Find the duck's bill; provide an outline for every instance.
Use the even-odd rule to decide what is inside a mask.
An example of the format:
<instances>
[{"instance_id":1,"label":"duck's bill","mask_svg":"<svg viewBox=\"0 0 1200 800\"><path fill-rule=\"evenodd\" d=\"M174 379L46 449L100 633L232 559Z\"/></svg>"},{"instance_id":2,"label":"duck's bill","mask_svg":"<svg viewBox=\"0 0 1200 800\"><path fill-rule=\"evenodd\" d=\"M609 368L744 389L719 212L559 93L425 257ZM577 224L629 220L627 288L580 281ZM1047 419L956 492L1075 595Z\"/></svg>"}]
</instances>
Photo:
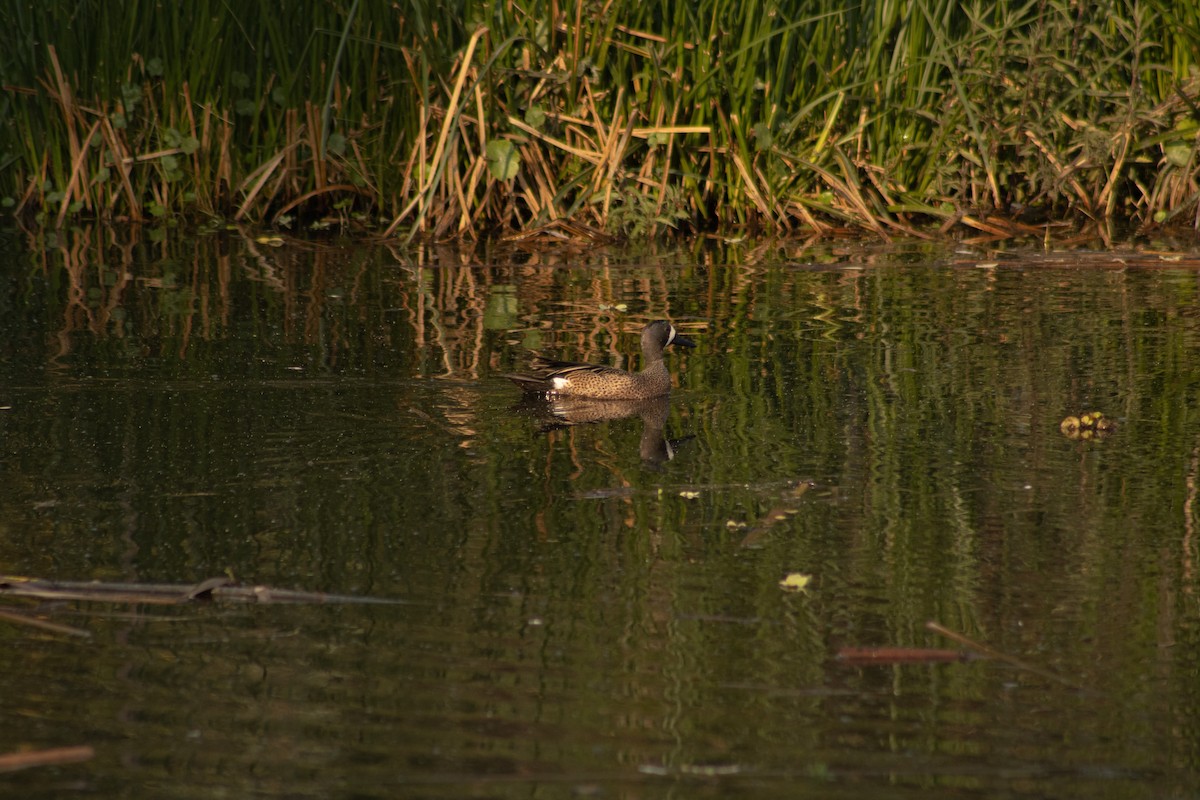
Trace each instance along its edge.
<instances>
[{"instance_id":1,"label":"duck's bill","mask_svg":"<svg viewBox=\"0 0 1200 800\"><path fill-rule=\"evenodd\" d=\"M691 339L685 336L678 334L676 334L670 343L674 345L692 348L696 347L696 343Z\"/></svg>"}]
</instances>

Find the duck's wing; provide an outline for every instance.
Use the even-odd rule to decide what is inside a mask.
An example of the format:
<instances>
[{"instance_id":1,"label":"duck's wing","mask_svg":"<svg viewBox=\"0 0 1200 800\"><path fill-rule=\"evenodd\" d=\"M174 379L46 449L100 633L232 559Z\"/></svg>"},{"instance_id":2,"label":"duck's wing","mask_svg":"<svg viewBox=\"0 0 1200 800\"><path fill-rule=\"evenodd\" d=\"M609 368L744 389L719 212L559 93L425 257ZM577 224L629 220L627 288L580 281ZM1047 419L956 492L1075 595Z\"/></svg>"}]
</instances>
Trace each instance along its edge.
<instances>
[{"instance_id":1,"label":"duck's wing","mask_svg":"<svg viewBox=\"0 0 1200 800\"><path fill-rule=\"evenodd\" d=\"M503 375L518 385L523 391L531 393L552 393L558 390L553 381L583 374L629 378L628 373L614 367L578 362L561 361L543 356L535 353L530 362L530 369L526 372Z\"/></svg>"},{"instance_id":2,"label":"duck's wing","mask_svg":"<svg viewBox=\"0 0 1200 800\"><path fill-rule=\"evenodd\" d=\"M502 376L513 382L526 393L535 393L540 394L549 392L553 389L548 377L534 374L516 373L510 373Z\"/></svg>"},{"instance_id":3,"label":"duck's wing","mask_svg":"<svg viewBox=\"0 0 1200 800\"><path fill-rule=\"evenodd\" d=\"M554 377L566 377L570 375L585 373L598 375L617 374L626 374L621 370L608 366L577 362L562 361L545 357L540 355L535 355L531 361L532 372L547 379Z\"/></svg>"}]
</instances>

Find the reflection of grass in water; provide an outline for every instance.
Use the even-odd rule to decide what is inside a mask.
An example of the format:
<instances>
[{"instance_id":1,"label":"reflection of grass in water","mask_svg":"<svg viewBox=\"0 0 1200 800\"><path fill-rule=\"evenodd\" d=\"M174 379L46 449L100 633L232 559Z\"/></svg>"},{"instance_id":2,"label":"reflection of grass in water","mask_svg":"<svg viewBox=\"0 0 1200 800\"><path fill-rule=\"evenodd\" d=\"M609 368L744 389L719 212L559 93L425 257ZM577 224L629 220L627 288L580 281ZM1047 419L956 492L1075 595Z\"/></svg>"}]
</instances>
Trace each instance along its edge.
<instances>
[{"instance_id":1,"label":"reflection of grass in water","mask_svg":"<svg viewBox=\"0 0 1200 800\"><path fill-rule=\"evenodd\" d=\"M1 156L0 199L49 223L80 216L169 220L181 211L309 228L357 226L444 236L540 227L564 218L637 237L670 228L749 223L779 230L851 227L889 233L930 221L1002 235L1031 230L1021 225L1076 212L1095 218L1131 216L1142 222L1194 216L1196 81L1189 77L1198 36L1194 8L1113 5L1097 26L1064 0L970 8L947 2L853 4L613 3L603 13L539 1L526 8L300 2L283 14L269 2L237 6L211 0L182 6L145 2L29 3L9 11L18 42L5 56L13 134Z\"/></svg>"}]
</instances>

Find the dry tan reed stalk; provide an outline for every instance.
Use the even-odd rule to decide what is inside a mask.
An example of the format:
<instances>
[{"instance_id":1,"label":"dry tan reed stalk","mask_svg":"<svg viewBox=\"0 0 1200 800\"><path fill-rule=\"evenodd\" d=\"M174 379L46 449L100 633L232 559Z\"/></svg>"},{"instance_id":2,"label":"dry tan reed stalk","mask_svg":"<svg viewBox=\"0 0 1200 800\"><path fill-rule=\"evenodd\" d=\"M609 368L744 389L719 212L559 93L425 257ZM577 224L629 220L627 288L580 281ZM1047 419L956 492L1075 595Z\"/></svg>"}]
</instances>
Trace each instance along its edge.
<instances>
[{"instance_id":1,"label":"dry tan reed stalk","mask_svg":"<svg viewBox=\"0 0 1200 800\"><path fill-rule=\"evenodd\" d=\"M655 135L673 136L683 134L711 134L711 125L671 125L659 125L647 127L636 127L631 130L631 135L636 138L647 139Z\"/></svg>"},{"instance_id":2,"label":"dry tan reed stalk","mask_svg":"<svg viewBox=\"0 0 1200 800\"><path fill-rule=\"evenodd\" d=\"M199 139L193 105L190 94L190 88L188 82L184 81L182 88L183 100L183 111L184 115L188 121L187 129L190 136L199 142ZM199 147L192 155L197 172L199 172Z\"/></svg>"},{"instance_id":3,"label":"dry tan reed stalk","mask_svg":"<svg viewBox=\"0 0 1200 800\"><path fill-rule=\"evenodd\" d=\"M56 90L54 97L58 101L63 113L63 120L66 125L68 138L70 159L74 161L77 157L79 152L79 143L75 124L76 116L72 91L63 74L58 58L55 46L49 45L48 50L55 82Z\"/></svg>"},{"instance_id":4,"label":"dry tan reed stalk","mask_svg":"<svg viewBox=\"0 0 1200 800\"><path fill-rule=\"evenodd\" d=\"M45 175L48 168L49 153L48 150L43 153L41 164L33 173L30 178L26 183L21 197L15 208L15 213L19 215L33 199L35 194L40 192L45 180Z\"/></svg>"},{"instance_id":5,"label":"dry tan reed stalk","mask_svg":"<svg viewBox=\"0 0 1200 800\"><path fill-rule=\"evenodd\" d=\"M790 202L787 208L794 209L797 214L804 222L808 226L819 235L828 232L830 228L813 217L804 203L799 200Z\"/></svg>"},{"instance_id":6,"label":"dry tan reed stalk","mask_svg":"<svg viewBox=\"0 0 1200 800\"><path fill-rule=\"evenodd\" d=\"M1112 219L1116 202L1116 194L1115 189L1126 162L1132 137L1128 130L1124 130L1116 134L1120 141L1120 149L1107 176L1106 184L1100 194L1097 205L1105 208L1105 218Z\"/></svg>"},{"instance_id":7,"label":"dry tan reed stalk","mask_svg":"<svg viewBox=\"0 0 1200 800\"><path fill-rule=\"evenodd\" d=\"M485 127L485 122L487 118L485 112L483 90L480 82L477 81L473 88L473 92L475 100L477 118L478 122L476 126L477 144L477 151L482 154L486 152L487 138Z\"/></svg>"},{"instance_id":8,"label":"dry tan reed stalk","mask_svg":"<svg viewBox=\"0 0 1200 800\"><path fill-rule=\"evenodd\" d=\"M674 151L675 137L667 134L666 139L665 153L663 157L657 189L654 194L655 202L654 214L655 218L660 217L666 202L670 175L670 167ZM645 177L653 176L653 170L657 163L657 147L654 151L655 158L650 160L650 168ZM660 128L665 112L665 107L660 105L657 122ZM678 110L678 100L672 108L672 123L674 123ZM657 233L657 222L651 231L652 235Z\"/></svg>"},{"instance_id":9,"label":"dry tan reed stalk","mask_svg":"<svg viewBox=\"0 0 1200 800\"><path fill-rule=\"evenodd\" d=\"M568 154L598 166L602 163L602 156L599 152L584 150L573 146L562 140L543 133L529 125L519 118L512 116L507 116L507 122L519 130L547 144Z\"/></svg>"},{"instance_id":10,"label":"dry tan reed stalk","mask_svg":"<svg viewBox=\"0 0 1200 800\"><path fill-rule=\"evenodd\" d=\"M447 213L442 216L442 227L447 230L453 223L456 230L461 233L463 229L462 222L470 205L462 185L463 177L462 173L456 169L449 169L448 173L450 177L450 190L458 210L458 215ZM457 224L451 222L456 216L458 220Z\"/></svg>"},{"instance_id":11,"label":"dry tan reed stalk","mask_svg":"<svg viewBox=\"0 0 1200 800\"><path fill-rule=\"evenodd\" d=\"M287 146L262 165L250 173L238 188L238 192L246 192L245 197L234 216L234 221L239 221L244 218L249 209L269 179L288 155L290 151L296 147L298 143L294 143Z\"/></svg>"},{"instance_id":12,"label":"dry tan reed stalk","mask_svg":"<svg viewBox=\"0 0 1200 800\"><path fill-rule=\"evenodd\" d=\"M771 190L771 184L760 168L755 164L754 174L762 188L762 192L769 205L770 213L767 218L785 231L790 231L792 223L786 212L785 206L779 202L778 198Z\"/></svg>"},{"instance_id":13,"label":"dry tan reed stalk","mask_svg":"<svg viewBox=\"0 0 1200 800\"><path fill-rule=\"evenodd\" d=\"M91 141L101 126L101 120L97 120L91 127L85 137L79 152L73 160L71 174L64 191L56 224L60 229L63 225L72 199L78 190L81 181L86 174L86 158ZM80 199L91 205L90 198L87 194L85 184L83 193L80 194Z\"/></svg>"},{"instance_id":14,"label":"dry tan reed stalk","mask_svg":"<svg viewBox=\"0 0 1200 800\"><path fill-rule=\"evenodd\" d=\"M127 201L131 220L136 221L143 221L141 204L138 200L129 177L132 161L126 157L126 150L111 123L110 119L105 114L102 127L103 136L108 145L113 168L118 172ZM115 210L116 195L113 195L110 204L110 209Z\"/></svg>"},{"instance_id":15,"label":"dry tan reed stalk","mask_svg":"<svg viewBox=\"0 0 1200 800\"><path fill-rule=\"evenodd\" d=\"M603 190L604 196L602 207L602 221L606 221L610 212L613 191L617 185L617 175L633 123L632 117L622 126L620 110L624 94L623 86L618 92L613 119L607 127L607 132L604 136L600 162L601 168L593 174L592 194ZM593 112L596 117L598 130L603 130L602 124L593 104Z\"/></svg>"},{"instance_id":16,"label":"dry tan reed stalk","mask_svg":"<svg viewBox=\"0 0 1200 800\"><path fill-rule=\"evenodd\" d=\"M1070 165L1064 167L1057 157L1040 139L1033 131L1025 131L1026 136L1043 154L1057 173L1056 177L1059 181L1068 183L1080 201L1084 209L1090 212L1093 206L1092 200L1078 180L1074 177L1074 173L1080 168L1088 166L1087 161L1082 156Z\"/></svg>"},{"instance_id":17,"label":"dry tan reed stalk","mask_svg":"<svg viewBox=\"0 0 1200 800\"><path fill-rule=\"evenodd\" d=\"M356 138L348 138L348 144L354 156L356 163L357 174L359 178L366 186L370 188L372 195L377 198L382 196L382 192L379 189L372 181L372 177L369 173L366 165L364 156Z\"/></svg>"},{"instance_id":18,"label":"dry tan reed stalk","mask_svg":"<svg viewBox=\"0 0 1200 800\"><path fill-rule=\"evenodd\" d=\"M231 154L233 131L233 125L229 120L223 117L219 117L221 124L220 144L218 150L218 162L217 171L218 181L230 190L234 184L232 154Z\"/></svg>"},{"instance_id":19,"label":"dry tan reed stalk","mask_svg":"<svg viewBox=\"0 0 1200 800\"><path fill-rule=\"evenodd\" d=\"M322 129L320 117L320 112L311 101L306 100L304 106L305 124L303 128L304 137L308 140L311 168L315 188L320 189L326 184L326 163L322 155L323 149L319 140Z\"/></svg>"},{"instance_id":20,"label":"dry tan reed stalk","mask_svg":"<svg viewBox=\"0 0 1200 800\"><path fill-rule=\"evenodd\" d=\"M841 168L844 179L841 183L846 197L855 208L863 221L867 222L872 229L886 237L883 227L877 215L872 213L866 200L862 193L860 184L852 178L857 169L839 148L834 147L832 151L835 159ZM890 224L890 220L885 217L882 221Z\"/></svg>"},{"instance_id":21,"label":"dry tan reed stalk","mask_svg":"<svg viewBox=\"0 0 1200 800\"><path fill-rule=\"evenodd\" d=\"M480 40L489 30L481 26L472 34L461 60L461 66L456 77L434 151L428 176L422 175L421 185L417 188L417 196L395 218L384 232L384 237L390 237L403 220L419 202L425 202L425 195L432 190L440 172L442 158L449 135L449 131L458 115L459 102L467 76L473 72L472 58ZM412 232L424 229L426 214L421 212ZM423 151L423 137L419 137L420 146ZM421 168L423 173L425 160L421 159Z\"/></svg>"},{"instance_id":22,"label":"dry tan reed stalk","mask_svg":"<svg viewBox=\"0 0 1200 800\"><path fill-rule=\"evenodd\" d=\"M486 157L482 154L478 154L474 160L467 178L466 197L474 199L478 194L478 189L481 181L487 181L487 168ZM484 209L484 201L478 201L470 208L464 208L459 227L460 233L471 234Z\"/></svg>"},{"instance_id":23,"label":"dry tan reed stalk","mask_svg":"<svg viewBox=\"0 0 1200 800\"><path fill-rule=\"evenodd\" d=\"M180 155L185 153L181 148L167 148L135 156L127 156L124 160L126 164L130 165L148 162L160 159L166 156Z\"/></svg>"}]
</instances>

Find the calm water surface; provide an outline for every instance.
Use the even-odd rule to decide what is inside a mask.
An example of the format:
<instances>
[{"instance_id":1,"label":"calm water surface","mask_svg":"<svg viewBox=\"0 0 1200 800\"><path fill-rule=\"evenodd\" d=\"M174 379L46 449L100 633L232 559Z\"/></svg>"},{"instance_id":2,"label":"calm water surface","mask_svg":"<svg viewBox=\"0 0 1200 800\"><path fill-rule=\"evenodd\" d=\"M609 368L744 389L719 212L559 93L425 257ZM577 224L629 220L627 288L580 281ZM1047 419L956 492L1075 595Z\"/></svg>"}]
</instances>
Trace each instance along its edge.
<instances>
[{"instance_id":1,"label":"calm water surface","mask_svg":"<svg viewBox=\"0 0 1200 800\"><path fill-rule=\"evenodd\" d=\"M1062 252L928 244L700 244L671 251L574 250L469 254L314 244L273 248L232 236L166 243L132 242L94 231L36 243L0 240L0 573L60 580L190 584L225 574L247 584L389 599L390 605L145 605L2 602L90 632L87 640L4 623L1 752L90 744L92 761L5 775L2 792L27 797L814 797L1200 798L1200 587L1196 495L1200 471L1200 259L1187 249ZM667 317L700 347L667 355L678 386L667 403L623 411L525 404L501 374L522 367L532 348L574 359L635 364L640 326ZM848 648L962 648L925 627L932 620L1004 656L949 663L863 663L838 657ZM1105 435L1061 433L1062 419L1098 409L1118 427ZM812 576L805 592L780 588L789 573Z\"/></svg>"}]
</instances>

